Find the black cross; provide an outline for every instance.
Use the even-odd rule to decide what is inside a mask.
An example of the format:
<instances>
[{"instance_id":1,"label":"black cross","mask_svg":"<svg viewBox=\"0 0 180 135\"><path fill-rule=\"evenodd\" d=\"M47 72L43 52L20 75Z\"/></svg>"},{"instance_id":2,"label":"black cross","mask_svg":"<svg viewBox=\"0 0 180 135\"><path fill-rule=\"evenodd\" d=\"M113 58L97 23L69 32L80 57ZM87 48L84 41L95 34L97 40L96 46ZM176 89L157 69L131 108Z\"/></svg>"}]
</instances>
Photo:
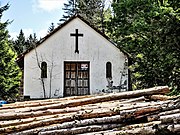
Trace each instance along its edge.
<instances>
[{"instance_id":1,"label":"black cross","mask_svg":"<svg viewBox=\"0 0 180 135\"><path fill-rule=\"evenodd\" d=\"M79 55L78 44L78 37L83 37L83 34L79 34L78 31L78 30L77 28L75 33L71 33L70 36L75 36L76 41L75 46L75 54L77 52Z\"/></svg>"}]
</instances>

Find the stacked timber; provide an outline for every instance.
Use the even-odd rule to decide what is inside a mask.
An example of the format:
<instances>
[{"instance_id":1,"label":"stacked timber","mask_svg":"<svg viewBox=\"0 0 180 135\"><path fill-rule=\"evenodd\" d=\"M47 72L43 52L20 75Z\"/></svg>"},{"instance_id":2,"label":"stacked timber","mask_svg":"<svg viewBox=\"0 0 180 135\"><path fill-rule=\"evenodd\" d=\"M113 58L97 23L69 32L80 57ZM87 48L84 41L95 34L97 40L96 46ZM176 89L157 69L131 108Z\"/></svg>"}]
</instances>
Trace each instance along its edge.
<instances>
[{"instance_id":1,"label":"stacked timber","mask_svg":"<svg viewBox=\"0 0 180 135\"><path fill-rule=\"evenodd\" d=\"M80 96L63 98L57 99L53 99L30 101L8 104L0 108L0 134L23 135L51 135L55 134L66 135L78 134L85 135L100 135L102 134L107 135L111 134L118 135L130 135L134 134L141 135L152 135L161 134L165 135L174 134L180 134L180 97L174 97L164 96L169 92L169 88L166 85L157 87L141 90L107 94L100 95L96 95Z\"/></svg>"}]
</instances>

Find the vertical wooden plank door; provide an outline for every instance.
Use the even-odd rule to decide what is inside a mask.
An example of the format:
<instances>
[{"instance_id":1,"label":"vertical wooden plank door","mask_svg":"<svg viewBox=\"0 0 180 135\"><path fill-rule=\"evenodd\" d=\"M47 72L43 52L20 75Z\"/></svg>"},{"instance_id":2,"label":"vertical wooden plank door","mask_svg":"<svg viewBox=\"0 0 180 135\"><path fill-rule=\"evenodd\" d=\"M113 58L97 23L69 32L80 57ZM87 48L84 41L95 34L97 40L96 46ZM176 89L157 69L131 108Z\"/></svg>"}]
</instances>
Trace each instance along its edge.
<instances>
[{"instance_id":1,"label":"vertical wooden plank door","mask_svg":"<svg viewBox=\"0 0 180 135\"><path fill-rule=\"evenodd\" d=\"M64 96L71 96L86 95L90 94L89 89L89 62L65 62L64 65Z\"/></svg>"}]
</instances>

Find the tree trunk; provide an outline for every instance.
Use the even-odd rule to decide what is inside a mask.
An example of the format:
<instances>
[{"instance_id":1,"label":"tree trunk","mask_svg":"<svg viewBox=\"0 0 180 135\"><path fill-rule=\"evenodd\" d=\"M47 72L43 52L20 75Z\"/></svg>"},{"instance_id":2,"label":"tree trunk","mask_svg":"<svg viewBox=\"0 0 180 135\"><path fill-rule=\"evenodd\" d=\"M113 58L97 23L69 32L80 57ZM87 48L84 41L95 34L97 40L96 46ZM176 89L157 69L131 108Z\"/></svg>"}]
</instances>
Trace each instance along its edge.
<instances>
[{"instance_id":1,"label":"tree trunk","mask_svg":"<svg viewBox=\"0 0 180 135\"><path fill-rule=\"evenodd\" d=\"M180 113L176 113L178 114L173 114L162 116L160 116L160 119L162 123L176 123L177 124L178 123L179 125L180 121Z\"/></svg>"},{"instance_id":2,"label":"tree trunk","mask_svg":"<svg viewBox=\"0 0 180 135\"><path fill-rule=\"evenodd\" d=\"M80 106L84 105L91 104L99 103L108 101L124 99L133 98L137 97L150 95L157 94L165 94L169 92L169 88L166 86L156 87L142 90L130 91L123 92L119 93L114 93L106 95L98 96L97 96L86 98L74 100L67 100L67 102L63 102L58 104L53 105L46 105L42 107L38 107L34 108L35 111L40 110L52 109L56 109L70 107ZM32 107L31 109L33 109Z\"/></svg>"},{"instance_id":3,"label":"tree trunk","mask_svg":"<svg viewBox=\"0 0 180 135\"><path fill-rule=\"evenodd\" d=\"M109 124L105 125L96 125L81 127L73 128L69 129L65 129L57 130L49 131L39 132L39 135L58 135L56 134L65 135L71 135L85 133L91 132L95 132L99 131L108 130L119 127L122 125L120 124Z\"/></svg>"}]
</instances>

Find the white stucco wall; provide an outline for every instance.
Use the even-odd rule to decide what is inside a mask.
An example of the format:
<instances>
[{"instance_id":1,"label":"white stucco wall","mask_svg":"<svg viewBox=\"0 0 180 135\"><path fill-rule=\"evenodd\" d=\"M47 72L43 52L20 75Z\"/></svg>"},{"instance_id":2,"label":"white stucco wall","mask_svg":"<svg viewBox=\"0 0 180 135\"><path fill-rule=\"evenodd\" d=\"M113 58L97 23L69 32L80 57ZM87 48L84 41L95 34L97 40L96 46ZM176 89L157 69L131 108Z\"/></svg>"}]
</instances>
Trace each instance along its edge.
<instances>
[{"instance_id":1,"label":"white stucco wall","mask_svg":"<svg viewBox=\"0 0 180 135\"><path fill-rule=\"evenodd\" d=\"M108 83L106 77L106 63L111 61L112 65L112 80L114 86L120 86L121 72L123 71L124 67L125 60L127 59L126 55L125 55L105 38L90 27L79 18L75 18L58 31L51 36L40 45L36 49L38 56L39 62L46 61L48 65L48 70L52 69L52 63L53 61L52 82L52 89L51 96L54 97L54 93L59 94L55 97L63 97L64 81L64 61L90 61L90 93L92 94L97 93L102 90L107 88ZM24 60L24 95L28 95L32 98L43 98L43 92L41 83L40 79L41 73L37 63L37 58L35 54L35 49L25 55ZM79 37L79 54L75 53L75 37L71 37L69 33L74 33L77 28L79 33L83 33L83 37ZM45 80L46 94L48 97L50 88L49 84L50 78L48 71L48 76ZM122 81L127 80L128 75L125 75ZM127 68L125 72L127 74Z\"/></svg>"}]
</instances>

